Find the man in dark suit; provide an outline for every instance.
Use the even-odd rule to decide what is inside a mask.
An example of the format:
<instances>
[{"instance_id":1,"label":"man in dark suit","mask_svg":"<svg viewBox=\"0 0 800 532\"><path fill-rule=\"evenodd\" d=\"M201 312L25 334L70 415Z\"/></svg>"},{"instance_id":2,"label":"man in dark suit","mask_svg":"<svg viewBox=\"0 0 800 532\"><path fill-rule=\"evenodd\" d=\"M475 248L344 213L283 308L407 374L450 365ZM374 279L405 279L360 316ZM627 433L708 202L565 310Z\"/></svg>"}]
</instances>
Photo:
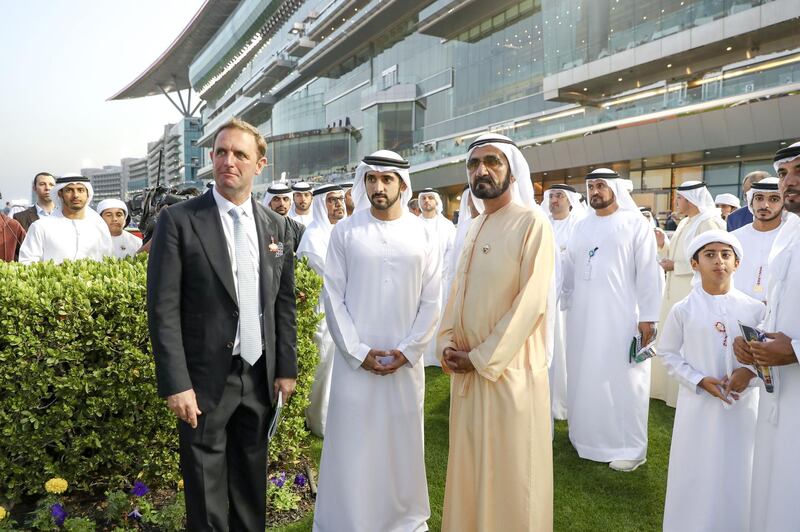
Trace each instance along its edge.
<instances>
[{"instance_id":1,"label":"man in dark suit","mask_svg":"<svg viewBox=\"0 0 800 532\"><path fill-rule=\"evenodd\" d=\"M50 191L55 185L55 180L54 176L46 172L40 172L34 177L33 184L33 190L37 197L37 202L29 208L15 214L13 217L27 232L31 225L41 217L51 214L55 207L54 202L50 196Z\"/></svg>"},{"instance_id":2,"label":"man in dark suit","mask_svg":"<svg viewBox=\"0 0 800 532\"><path fill-rule=\"evenodd\" d=\"M148 321L155 360L159 394L166 397L168 407L178 418L181 468L185 484L188 531L264 531L266 515L267 430L279 392L285 401L293 391L297 373L293 243L284 218L261 206L251 198L253 180L266 164L266 142L255 127L234 118L217 131L211 156L216 185L202 196L171 206L162 212L155 231L148 266Z\"/></svg>"}]
</instances>

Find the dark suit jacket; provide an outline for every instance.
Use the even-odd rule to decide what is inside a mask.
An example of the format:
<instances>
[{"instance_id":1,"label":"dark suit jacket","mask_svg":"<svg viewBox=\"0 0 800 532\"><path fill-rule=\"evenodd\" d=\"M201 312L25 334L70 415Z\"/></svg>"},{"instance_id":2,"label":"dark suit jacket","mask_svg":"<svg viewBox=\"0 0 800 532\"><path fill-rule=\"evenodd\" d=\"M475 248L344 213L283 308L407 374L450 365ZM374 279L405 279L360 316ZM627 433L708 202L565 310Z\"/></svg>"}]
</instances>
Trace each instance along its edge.
<instances>
[{"instance_id":1,"label":"dark suit jacket","mask_svg":"<svg viewBox=\"0 0 800 532\"><path fill-rule=\"evenodd\" d=\"M307 226L287 216L284 216L289 226L290 232L294 233L293 234L295 243L294 248L295 253L296 253L305 230Z\"/></svg>"},{"instance_id":2,"label":"dark suit jacket","mask_svg":"<svg viewBox=\"0 0 800 532\"><path fill-rule=\"evenodd\" d=\"M727 231L730 232L753 222L753 218L752 214L747 206L745 206L730 213L726 221Z\"/></svg>"},{"instance_id":3,"label":"dark suit jacket","mask_svg":"<svg viewBox=\"0 0 800 532\"><path fill-rule=\"evenodd\" d=\"M13 216L14 219L17 220L26 232L27 232L31 224L38 220L39 218L35 205L18 213Z\"/></svg>"},{"instance_id":4,"label":"dark suit jacket","mask_svg":"<svg viewBox=\"0 0 800 532\"><path fill-rule=\"evenodd\" d=\"M155 231L148 264L147 295L148 321L155 362L159 396L167 396L193 388L201 411L208 412L214 409L221 398L229 370L238 321L238 306L231 264L216 202L210 190L204 195L169 207L161 212ZM293 378L297 377L294 265L292 235L284 218L253 201L260 253L260 291L269 399L275 400L272 383L275 378ZM283 255L269 249L273 241L283 244Z\"/></svg>"}]
</instances>

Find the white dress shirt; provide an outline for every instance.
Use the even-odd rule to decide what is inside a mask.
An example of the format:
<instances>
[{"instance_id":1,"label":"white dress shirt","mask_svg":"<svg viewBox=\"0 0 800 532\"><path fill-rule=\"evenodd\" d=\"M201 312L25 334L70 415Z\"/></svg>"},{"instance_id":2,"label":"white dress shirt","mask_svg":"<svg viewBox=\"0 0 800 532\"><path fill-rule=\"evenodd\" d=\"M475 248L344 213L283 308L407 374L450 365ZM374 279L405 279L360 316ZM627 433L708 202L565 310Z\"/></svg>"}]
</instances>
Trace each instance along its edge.
<instances>
[{"instance_id":1,"label":"white dress shirt","mask_svg":"<svg viewBox=\"0 0 800 532\"><path fill-rule=\"evenodd\" d=\"M37 203L35 205L36 210L37 214L40 218L48 216L53 212L49 212L47 211Z\"/></svg>"},{"instance_id":2,"label":"white dress shirt","mask_svg":"<svg viewBox=\"0 0 800 532\"><path fill-rule=\"evenodd\" d=\"M226 242L229 257L232 268L233 279L238 300L239 296L236 255L234 245L234 220L229 213L231 209L238 208L247 235L250 253L256 268L256 274L260 283L260 271L258 238L253 209L253 205L250 197L241 205L236 205L222 196L215 185L212 190L213 196L217 206ZM237 325L237 330L232 355L239 355L241 351L240 344L240 333ZM259 310L261 304L259 298Z\"/></svg>"}]
</instances>

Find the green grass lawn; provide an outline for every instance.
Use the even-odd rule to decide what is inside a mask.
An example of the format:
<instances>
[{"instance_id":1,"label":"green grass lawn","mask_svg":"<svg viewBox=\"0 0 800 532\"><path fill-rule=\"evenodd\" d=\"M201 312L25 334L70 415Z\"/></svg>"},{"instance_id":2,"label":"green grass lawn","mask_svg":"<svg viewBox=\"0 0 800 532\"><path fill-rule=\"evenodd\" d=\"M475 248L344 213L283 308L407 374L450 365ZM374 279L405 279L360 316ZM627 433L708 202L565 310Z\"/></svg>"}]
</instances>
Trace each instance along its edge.
<instances>
[{"instance_id":1,"label":"green grass lawn","mask_svg":"<svg viewBox=\"0 0 800 532\"><path fill-rule=\"evenodd\" d=\"M607 465L579 459L569 441L567 422L557 422L555 426L554 453L554 477L555 489L554 512L554 527L556 531L656 531L661 529L667 475L668 459L674 412L661 401L650 401L648 462L632 473L622 473L611 470ZM449 380L438 368L426 368L425 430L426 462L431 511L431 517L428 523L431 531L440 530L447 461L448 441ZM310 515L295 524L272 530L276 532L302 532L311 530L312 516ZM318 460L321 449L321 441L316 439L312 452Z\"/></svg>"}]
</instances>

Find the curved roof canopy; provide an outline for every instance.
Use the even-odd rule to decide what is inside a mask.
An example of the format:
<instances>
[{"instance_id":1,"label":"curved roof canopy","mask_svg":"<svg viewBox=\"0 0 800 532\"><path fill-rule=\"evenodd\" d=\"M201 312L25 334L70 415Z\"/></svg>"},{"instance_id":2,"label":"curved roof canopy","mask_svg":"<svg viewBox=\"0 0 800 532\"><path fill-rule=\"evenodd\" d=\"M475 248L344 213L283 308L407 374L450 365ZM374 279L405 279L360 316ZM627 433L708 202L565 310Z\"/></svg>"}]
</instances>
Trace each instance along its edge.
<instances>
[{"instance_id":1,"label":"curved roof canopy","mask_svg":"<svg viewBox=\"0 0 800 532\"><path fill-rule=\"evenodd\" d=\"M108 100L132 99L154 95L164 92L172 92L191 88L188 73L190 63L211 39L239 4L239 0L206 0L192 19L168 48L158 59L133 81Z\"/></svg>"}]
</instances>

